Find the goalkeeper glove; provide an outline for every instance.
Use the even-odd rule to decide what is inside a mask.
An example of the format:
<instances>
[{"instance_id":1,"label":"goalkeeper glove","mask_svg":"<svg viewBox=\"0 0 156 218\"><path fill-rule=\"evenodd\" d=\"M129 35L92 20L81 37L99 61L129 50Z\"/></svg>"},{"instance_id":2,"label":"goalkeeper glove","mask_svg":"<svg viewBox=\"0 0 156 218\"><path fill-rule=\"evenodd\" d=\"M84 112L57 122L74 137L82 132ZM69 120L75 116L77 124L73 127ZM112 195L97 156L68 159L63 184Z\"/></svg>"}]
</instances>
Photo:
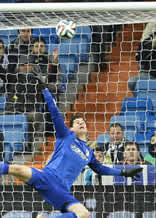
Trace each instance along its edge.
<instances>
[{"instance_id":1,"label":"goalkeeper glove","mask_svg":"<svg viewBox=\"0 0 156 218\"><path fill-rule=\"evenodd\" d=\"M44 83L41 83L39 82L39 83L41 90L43 90L47 88L47 84ZM38 80L39 81L39 80Z\"/></svg>"},{"instance_id":2,"label":"goalkeeper glove","mask_svg":"<svg viewBox=\"0 0 156 218\"><path fill-rule=\"evenodd\" d=\"M140 177L139 173L142 172L143 168L135 168L128 170L122 169L121 176L130 177L131 177L135 180L138 181L136 180L140 178Z\"/></svg>"},{"instance_id":3,"label":"goalkeeper glove","mask_svg":"<svg viewBox=\"0 0 156 218\"><path fill-rule=\"evenodd\" d=\"M38 82L40 86L41 89L43 90L49 87L48 86L48 85L45 80L41 75L38 75L35 71L31 72L33 73L35 79L39 81Z\"/></svg>"}]
</instances>

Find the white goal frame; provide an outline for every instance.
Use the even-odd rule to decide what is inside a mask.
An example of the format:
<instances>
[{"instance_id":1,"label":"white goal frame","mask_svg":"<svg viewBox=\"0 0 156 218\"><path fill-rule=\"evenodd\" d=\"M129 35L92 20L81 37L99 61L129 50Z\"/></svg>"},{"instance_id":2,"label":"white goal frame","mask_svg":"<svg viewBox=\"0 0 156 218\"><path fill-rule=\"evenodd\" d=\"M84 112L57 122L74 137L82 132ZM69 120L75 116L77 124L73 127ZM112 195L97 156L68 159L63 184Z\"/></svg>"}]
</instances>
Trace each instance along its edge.
<instances>
[{"instance_id":1,"label":"white goal frame","mask_svg":"<svg viewBox=\"0 0 156 218\"><path fill-rule=\"evenodd\" d=\"M6 29L10 30L13 29L34 28L55 27L58 22L63 19L67 18L76 22L77 26L88 25L98 25L121 24L136 23L155 22L156 18L156 2L112 2L111 3L107 2L101 3L102 2L90 3L85 2L83 3L39 3L41 4L35 3L10 3L12 4L4 3L1 4L0 13L0 30L5 29L1 24L3 20L1 20L11 13L16 13L19 17L15 17L14 14L11 19L16 19L16 25L12 26L11 24L7 25L8 17L4 24ZM32 19L31 25L29 22L22 22L19 16L23 13L28 13L30 21ZM46 13L44 14L45 18L41 19L38 18L38 14L36 14L41 12ZM131 13L130 20L126 19L129 13ZM48 13L54 13L56 15L54 16ZM140 11L144 12L141 17ZM106 16L102 13L109 13ZM27 16L25 16L25 21L27 21ZM116 20L116 14L119 17ZM48 19L49 14L52 16ZM86 18L86 13L89 15ZM104 16L106 20L103 19ZM48 16L46 16L47 12ZM82 13L85 12L85 14ZM47 20L45 19L47 17Z\"/></svg>"},{"instance_id":2,"label":"white goal frame","mask_svg":"<svg viewBox=\"0 0 156 218\"><path fill-rule=\"evenodd\" d=\"M39 12L44 11L42 12L55 11L103 11L117 11L115 10L122 11L131 11L133 10L138 11L142 10L147 11L152 10L156 11L156 2L120 2L120 4L117 2L97 2L93 3L89 2L71 3L67 2L66 4L62 3L39 3L41 4L35 3L13 3L11 4L1 3L1 6L0 11L3 12Z\"/></svg>"}]
</instances>

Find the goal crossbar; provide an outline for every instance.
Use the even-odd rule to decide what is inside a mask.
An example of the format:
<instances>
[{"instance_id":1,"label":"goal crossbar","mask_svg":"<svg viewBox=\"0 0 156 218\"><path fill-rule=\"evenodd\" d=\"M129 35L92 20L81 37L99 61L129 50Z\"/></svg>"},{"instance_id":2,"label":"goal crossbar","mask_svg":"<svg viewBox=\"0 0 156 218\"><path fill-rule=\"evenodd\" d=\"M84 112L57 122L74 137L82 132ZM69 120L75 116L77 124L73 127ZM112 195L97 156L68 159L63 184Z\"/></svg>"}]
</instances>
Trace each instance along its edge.
<instances>
[{"instance_id":1,"label":"goal crossbar","mask_svg":"<svg viewBox=\"0 0 156 218\"><path fill-rule=\"evenodd\" d=\"M108 3L109 2L102 3L98 2L96 3L65 3L67 4L59 3L39 3L41 4L33 3L23 3L1 4L0 13L0 30L6 29L10 30L13 29L36 28L48 28L55 27L58 22L62 19L66 19L74 21L78 26L93 25L100 25L121 24L140 23L155 22L156 18L156 2L134 2Z\"/></svg>"},{"instance_id":2,"label":"goal crossbar","mask_svg":"<svg viewBox=\"0 0 156 218\"><path fill-rule=\"evenodd\" d=\"M41 4L35 3L13 3L11 4L1 3L1 6L0 11L3 12L40 12L61 11L117 11L132 11L136 10L135 11L141 10L148 11L156 11L156 2L119 2L121 3L115 2L101 2L89 3L83 2L85 3L39 3Z\"/></svg>"}]
</instances>

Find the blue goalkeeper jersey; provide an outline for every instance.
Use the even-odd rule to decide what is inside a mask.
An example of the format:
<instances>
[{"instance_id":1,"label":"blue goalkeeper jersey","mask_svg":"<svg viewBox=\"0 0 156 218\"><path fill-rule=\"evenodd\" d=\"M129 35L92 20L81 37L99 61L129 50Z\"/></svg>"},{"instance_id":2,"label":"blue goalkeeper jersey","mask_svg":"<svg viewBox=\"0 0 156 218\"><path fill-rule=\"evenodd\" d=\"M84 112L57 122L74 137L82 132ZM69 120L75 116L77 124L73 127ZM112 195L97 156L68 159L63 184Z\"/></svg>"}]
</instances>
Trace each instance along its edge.
<instances>
[{"instance_id":1,"label":"blue goalkeeper jersey","mask_svg":"<svg viewBox=\"0 0 156 218\"><path fill-rule=\"evenodd\" d=\"M87 146L85 141L83 141L76 137L75 133L65 126L64 120L61 114L58 109L52 96L48 89L44 89L43 93L46 103L47 101L49 111L55 128L56 134L56 140L55 149L53 155L51 159L42 171L46 172L50 177L50 173L51 174L55 175L62 185L69 191L73 183L82 171L87 164L97 173L104 175L121 175L121 169L115 169L104 166L96 160L92 149L88 146Z\"/></svg>"}]
</instances>

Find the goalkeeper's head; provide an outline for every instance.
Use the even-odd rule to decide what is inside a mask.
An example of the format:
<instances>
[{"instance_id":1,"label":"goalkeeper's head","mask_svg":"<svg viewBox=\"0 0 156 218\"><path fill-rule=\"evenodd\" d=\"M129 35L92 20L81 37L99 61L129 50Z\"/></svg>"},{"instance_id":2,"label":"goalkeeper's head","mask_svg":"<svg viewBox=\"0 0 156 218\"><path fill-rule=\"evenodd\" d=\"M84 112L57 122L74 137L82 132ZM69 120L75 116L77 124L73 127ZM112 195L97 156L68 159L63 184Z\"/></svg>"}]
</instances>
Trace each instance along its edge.
<instances>
[{"instance_id":1,"label":"goalkeeper's head","mask_svg":"<svg viewBox=\"0 0 156 218\"><path fill-rule=\"evenodd\" d=\"M75 115L73 116L72 117L70 121L70 129L76 133L74 134L78 135L76 136L80 138L80 137L83 138L81 137L85 138L86 141L88 131L87 128L86 122L84 118L80 115Z\"/></svg>"}]
</instances>

